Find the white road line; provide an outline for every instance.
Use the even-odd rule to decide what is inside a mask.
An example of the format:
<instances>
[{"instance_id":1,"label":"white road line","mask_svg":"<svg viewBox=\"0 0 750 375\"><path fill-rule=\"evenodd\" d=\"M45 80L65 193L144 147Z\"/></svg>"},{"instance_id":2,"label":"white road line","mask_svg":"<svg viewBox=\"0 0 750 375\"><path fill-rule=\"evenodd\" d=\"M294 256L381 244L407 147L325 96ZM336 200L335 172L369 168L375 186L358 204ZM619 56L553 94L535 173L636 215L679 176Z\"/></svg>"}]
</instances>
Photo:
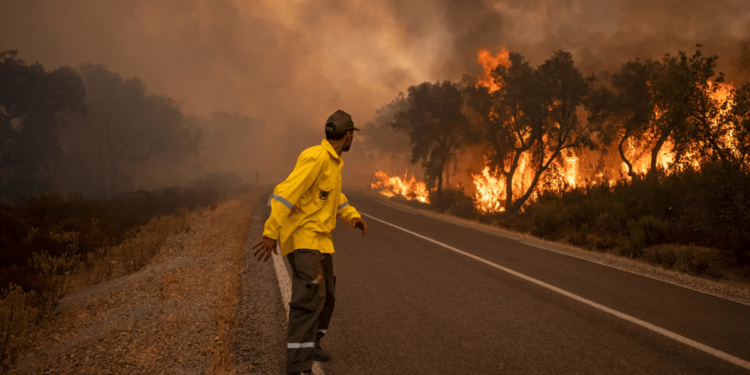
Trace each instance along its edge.
<instances>
[{"instance_id":1,"label":"white road line","mask_svg":"<svg viewBox=\"0 0 750 375\"><path fill-rule=\"evenodd\" d=\"M387 206L401 211L409 213L415 215L417 215L417 213L403 209L387 203L359 194L362 196L368 199Z\"/></svg>"},{"instance_id":2,"label":"white road line","mask_svg":"<svg viewBox=\"0 0 750 375\"><path fill-rule=\"evenodd\" d=\"M520 243L543 250L578 259L588 262L635 275L647 278L664 283L670 284L675 286L693 291L699 293L714 297L719 298L748 306L750 306L750 303L736 299L723 296L689 286L679 284L669 280L662 279L652 276L636 272L623 268L613 266L597 260L591 259L566 251L562 251L549 247L538 244L523 241L507 237L502 237L514 240Z\"/></svg>"},{"instance_id":3,"label":"white road line","mask_svg":"<svg viewBox=\"0 0 750 375\"><path fill-rule=\"evenodd\" d=\"M277 250L278 254L272 254L272 257L277 279L281 293L283 303L286 311L287 321L289 317L289 303L291 299L291 276L287 270L284 259L281 256L281 250L277 241ZM313 374L320 375L325 375L319 362L313 362Z\"/></svg>"},{"instance_id":4,"label":"white road line","mask_svg":"<svg viewBox=\"0 0 750 375\"><path fill-rule=\"evenodd\" d=\"M285 261L281 256L281 251L278 241L277 244L277 254L272 254L272 258L274 265L275 271L286 313L288 322L289 317L289 303L291 299L291 276L287 270ZM319 362L313 362L313 374L320 375L325 375ZM271 200L274 195L270 195L266 206L271 206Z\"/></svg>"},{"instance_id":5,"label":"white road line","mask_svg":"<svg viewBox=\"0 0 750 375\"><path fill-rule=\"evenodd\" d=\"M446 244L377 218L363 212L359 210L359 213L377 221L395 228L463 255L523 279L563 295L607 313L628 321L679 342L744 368L750 371L750 362L690 339L678 334L639 319L620 312L582 297L541 281L494 263Z\"/></svg>"}]
</instances>

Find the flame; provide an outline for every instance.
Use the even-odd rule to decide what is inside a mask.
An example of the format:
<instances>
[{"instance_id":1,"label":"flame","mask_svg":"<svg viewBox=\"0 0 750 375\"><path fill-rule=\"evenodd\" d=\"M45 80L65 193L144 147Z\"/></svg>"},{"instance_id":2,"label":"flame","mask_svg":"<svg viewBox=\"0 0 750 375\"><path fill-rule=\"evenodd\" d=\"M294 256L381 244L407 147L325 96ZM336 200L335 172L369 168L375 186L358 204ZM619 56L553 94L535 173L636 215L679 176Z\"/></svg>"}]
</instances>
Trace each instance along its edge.
<instances>
[{"instance_id":1,"label":"flame","mask_svg":"<svg viewBox=\"0 0 750 375\"><path fill-rule=\"evenodd\" d=\"M709 82L709 91L712 87L715 84L719 86L716 90L711 92L712 99L716 100L720 105L725 104L724 108L721 108L718 116L724 116L735 104L731 95L731 93L734 88L731 83L713 83ZM737 157L739 154L734 133L734 129L730 129L728 133L723 137L719 141L724 148L729 149L733 156ZM713 120L713 125L718 127L718 118Z\"/></svg>"},{"instance_id":2,"label":"flame","mask_svg":"<svg viewBox=\"0 0 750 375\"><path fill-rule=\"evenodd\" d=\"M506 67L510 67L509 54L505 47L501 47L500 53L493 57L490 51L482 48L478 53L477 61L483 66L484 72L484 76L478 80L476 87L483 86L489 88L489 92L493 92L499 90L501 87L502 83L495 80L491 74L492 70L499 65L502 65Z\"/></svg>"},{"instance_id":3,"label":"flame","mask_svg":"<svg viewBox=\"0 0 750 375\"><path fill-rule=\"evenodd\" d=\"M403 179L397 176L390 177L385 173L379 170L374 174L381 180L371 184L371 189L381 189L380 194L387 197L393 197L397 195L401 196L409 200L416 200L423 203L429 203L429 192L424 183L416 181L413 174L409 180L408 175L408 169Z\"/></svg>"},{"instance_id":4,"label":"flame","mask_svg":"<svg viewBox=\"0 0 750 375\"><path fill-rule=\"evenodd\" d=\"M483 213L488 213L505 212L505 207L503 206L504 196L506 187L504 176L498 177L496 173L490 173L490 167L486 165L481 174L472 174L476 190L474 197L476 209Z\"/></svg>"},{"instance_id":5,"label":"flame","mask_svg":"<svg viewBox=\"0 0 750 375\"><path fill-rule=\"evenodd\" d=\"M504 212L505 208L507 179L503 174L496 170L493 171L489 165L489 157L485 156L485 167L481 173L477 174L473 173L471 174L476 192L474 194L475 206L481 213L489 213ZM518 164L513 176L512 197L514 200L522 196L526 191L532 182L534 175L533 170L529 167L529 158L528 153L523 153L520 158ZM534 192L529 199L532 201L537 197L537 191L541 185L537 185Z\"/></svg>"},{"instance_id":6,"label":"flame","mask_svg":"<svg viewBox=\"0 0 750 375\"><path fill-rule=\"evenodd\" d=\"M566 150L543 175L527 202L534 202L544 190L559 191L598 185L603 185L613 188L623 181L628 181L631 177L627 175L627 165L618 159L614 164L598 165L593 156L579 150ZM484 167L480 173L471 173L474 190L473 195L476 210L483 214L505 212L507 180L502 171L490 163L492 155L484 155ZM389 177L379 170L376 174L381 180L371 186L382 189L381 194L389 197L399 195L412 200L428 203L428 192L423 183L416 182L413 176L409 179L407 174L403 178ZM646 174L651 166L651 151L657 139L656 134L647 134L639 139L629 138L626 142L624 151L636 174ZM484 76L478 80L477 87L486 87L492 92L499 90L503 83L492 78L491 72L499 65L510 66L508 51L503 47L497 55L493 55L489 50L483 49L478 52L477 60L484 68ZM522 196L527 190L534 178L534 170L529 153L524 153L519 160L512 180L511 197L514 201ZM709 82L708 89L713 100L725 105L718 116L725 115L734 103L731 100L733 85L726 83ZM665 170L667 174L675 172L675 146L670 138L662 146L657 156L657 166ZM734 153L737 149L734 134L730 132L720 141ZM686 154L684 159L696 168L700 167L698 156ZM664 108L654 107L655 121L664 115ZM551 111L559 103L555 103L549 107ZM713 123L719 125L717 116ZM509 165L500 165L507 170ZM623 173L619 172L620 164ZM721 85L718 89L713 85Z\"/></svg>"},{"instance_id":7,"label":"flame","mask_svg":"<svg viewBox=\"0 0 750 375\"><path fill-rule=\"evenodd\" d=\"M565 180L570 187L576 187L576 180L578 169L578 159L573 151L570 151L568 156L564 157L565 161L565 168L563 172Z\"/></svg>"}]
</instances>

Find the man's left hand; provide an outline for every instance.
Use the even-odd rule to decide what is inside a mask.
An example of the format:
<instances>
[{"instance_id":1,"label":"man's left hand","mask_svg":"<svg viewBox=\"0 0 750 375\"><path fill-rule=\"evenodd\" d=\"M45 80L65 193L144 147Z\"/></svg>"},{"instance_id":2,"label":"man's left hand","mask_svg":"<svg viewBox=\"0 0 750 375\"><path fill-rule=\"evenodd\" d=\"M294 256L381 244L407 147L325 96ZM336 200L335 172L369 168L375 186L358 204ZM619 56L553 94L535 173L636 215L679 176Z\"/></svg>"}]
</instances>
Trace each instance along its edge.
<instances>
[{"instance_id":1,"label":"man's left hand","mask_svg":"<svg viewBox=\"0 0 750 375\"><path fill-rule=\"evenodd\" d=\"M351 221L351 225L355 228L360 228L358 229L362 230L362 234L364 237L367 233L367 226L365 222L360 218L353 218Z\"/></svg>"}]
</instances>

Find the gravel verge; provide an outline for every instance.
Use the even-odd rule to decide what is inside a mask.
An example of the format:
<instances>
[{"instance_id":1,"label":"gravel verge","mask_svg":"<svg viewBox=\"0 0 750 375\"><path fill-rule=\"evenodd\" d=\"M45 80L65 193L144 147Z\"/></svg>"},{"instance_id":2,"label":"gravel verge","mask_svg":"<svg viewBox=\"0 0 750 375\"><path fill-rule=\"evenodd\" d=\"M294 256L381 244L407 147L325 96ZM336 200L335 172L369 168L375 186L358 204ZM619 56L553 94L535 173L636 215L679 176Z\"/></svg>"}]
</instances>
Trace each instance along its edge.
<instances>
[{"instance_id":1,"label":"gravel verge","mask_svg":"<svg viewBox=\"0 0 750 375\"><path fill-rule=\"evenodd\" d=\"M261 239L265 219L263 215L267 197L263 195L259 201L249 228L243 256L243 269L241 275L242 284L239 302L236 309L237 323L234 334L234 344L232 351L240 373L259 374L285 374L287 317L282 300L273 262L269 261L261 262L253 259L251 247Z\"/></svg>"},{"instance_id":2,"label":"gravel verge","mask_svg":"<svg viewBox=\"0 0 750 375\"><path fill-rule=\"evenodd\" d=\"M247 262L246 256L254 236L248 234L260 225L252 216L260 195L258 190L220 204L214 210L206 209L190 214L190 230L169 237L158 253L144 268L130 275L78 290L65 297L53 316L46 319L23 339L17 362L9 371L14 374L192 374L279 373L271 369L283 367L283 345L286 328L284 312L272 265Z\"/></svg>"}]
</instances>

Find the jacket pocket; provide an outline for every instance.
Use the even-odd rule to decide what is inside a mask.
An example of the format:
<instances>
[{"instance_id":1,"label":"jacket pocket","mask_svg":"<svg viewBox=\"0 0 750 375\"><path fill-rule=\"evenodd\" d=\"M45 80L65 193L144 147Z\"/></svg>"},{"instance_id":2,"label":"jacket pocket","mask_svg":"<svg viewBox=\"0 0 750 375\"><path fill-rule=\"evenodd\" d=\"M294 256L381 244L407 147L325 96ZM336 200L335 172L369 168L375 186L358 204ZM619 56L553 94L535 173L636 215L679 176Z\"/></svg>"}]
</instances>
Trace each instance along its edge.
<instances>
[{"instance_id":1,"label":"jacket pocket","mask_svg":"<svg viewBox=\"0 0 750 375\"><path fill-rule=\"evenodd\" d=\"M326 201L330 200L335 201L338 197L334 196L334 192L336 184L332 182L323 182L316 185L317 194L316 201L321 205L325 204Z\"/></svg>"},{"instance_id":2,"label":"jacket pocket","mask_svg":"<svg viewBox=\"0 0 750 375\"><path fill-rule=\"evenodd\" d=\"M311 311L317 310L318 306L322 301L325 296L321 296L320 284L316 284L311 282L297 279L292 279L292 296L289 306L301 309Z\"/></svg>"}]
</instances>

